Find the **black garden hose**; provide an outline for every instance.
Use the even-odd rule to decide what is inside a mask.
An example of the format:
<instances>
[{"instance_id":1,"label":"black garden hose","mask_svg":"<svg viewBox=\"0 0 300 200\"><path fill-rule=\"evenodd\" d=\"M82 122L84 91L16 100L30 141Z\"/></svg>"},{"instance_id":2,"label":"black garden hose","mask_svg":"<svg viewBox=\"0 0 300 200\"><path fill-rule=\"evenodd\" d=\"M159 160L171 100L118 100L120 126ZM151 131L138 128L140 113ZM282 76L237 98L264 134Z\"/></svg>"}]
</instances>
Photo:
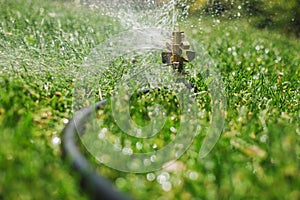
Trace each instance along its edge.
<instances>
[{"instance_id":1,"label":"black garden hose","mask_svg":"<svg viewBox=\"0 0 300 200\"><path fill-rule=\"evenodd\" d=\"M79 150L79 138L78 134L85 134L82 132L85 124L88 120L91 113L98 109L102 106L106 104L106 99L97 103L93 106L86 107L79 111L70 121L65 128L63 132L62 140L62 144L63 158L69 162L70 162L74 170L78 172L80 176L81 186L84 191L87 192L91 199L96 200L128 200L131 199L116 190L112 183L107 180L99 175L91 166L87 160Z\"/></svg>"}]
</instances>

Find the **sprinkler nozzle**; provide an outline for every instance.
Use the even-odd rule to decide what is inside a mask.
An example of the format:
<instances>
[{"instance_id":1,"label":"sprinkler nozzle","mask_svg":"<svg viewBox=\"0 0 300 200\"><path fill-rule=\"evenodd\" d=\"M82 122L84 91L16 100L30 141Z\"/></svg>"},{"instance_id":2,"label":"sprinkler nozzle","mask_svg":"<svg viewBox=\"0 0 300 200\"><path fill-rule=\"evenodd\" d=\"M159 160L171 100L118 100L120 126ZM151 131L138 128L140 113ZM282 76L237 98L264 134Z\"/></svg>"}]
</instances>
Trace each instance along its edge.
<instances>
[{"instance_id":1,"label":"sprinkler nozzle","mask_svg":"<svg viewBox=\"0 0 300 200\"><path fill-rule=\"evenodd\" d=\"M172 65L174 69L176 69L180 72L184 72L184 62L188 62L192 61L195 57L195 52L191 50L189 50L190 46L189 42L184 39L184 32L182 31L176 31L172 33L172 39L171 43L167 43L166 46L167 51L163 52L162 53L162 62L165 64Z\"/></svg>"}]
</instances>

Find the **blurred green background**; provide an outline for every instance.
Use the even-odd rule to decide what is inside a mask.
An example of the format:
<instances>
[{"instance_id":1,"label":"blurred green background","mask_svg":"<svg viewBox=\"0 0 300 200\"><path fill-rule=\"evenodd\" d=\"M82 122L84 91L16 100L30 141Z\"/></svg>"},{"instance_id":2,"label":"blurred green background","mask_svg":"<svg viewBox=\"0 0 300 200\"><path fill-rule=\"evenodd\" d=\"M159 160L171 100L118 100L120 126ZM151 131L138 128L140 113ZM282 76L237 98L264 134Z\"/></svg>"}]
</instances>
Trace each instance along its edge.
<instances>
[{"instance_id":1,"label":"blurred green background","mask_svg":"<svg viewBox=\"0 0 300 200\"><path fill-rule=\"evenodd\" d=\"M300 0L292 0L288 1L280 0L217 0L178 0L178 6L184 9L188 9L192 15L206 14L214 16L218 16L224 18L233 18L242 17L247 18L251 17L250 23L254 26L260 28L278 29L286 33L293 34L299 37L300 31Z\"/></svg>"}]
</instances>

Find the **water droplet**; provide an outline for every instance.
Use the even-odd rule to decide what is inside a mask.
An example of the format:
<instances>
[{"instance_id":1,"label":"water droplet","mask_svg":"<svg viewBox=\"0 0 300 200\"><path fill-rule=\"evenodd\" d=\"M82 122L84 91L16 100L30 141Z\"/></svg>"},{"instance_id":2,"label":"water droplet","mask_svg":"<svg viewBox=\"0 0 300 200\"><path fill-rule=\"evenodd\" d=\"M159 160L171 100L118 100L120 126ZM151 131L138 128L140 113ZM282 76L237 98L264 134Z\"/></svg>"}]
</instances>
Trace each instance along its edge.
<instances>
[{"instance_id":1,"label":"water droplet","mask_svg":"<svg viewBox=\"0 0 300 200\"><path fill-rule=\"evenodd\" d=\"M155 162L156 158L156 155L152 155L150 158L151 162Z\"/></svg>"},{"instance_id":2,"label":"water droplet","mask_svg":"<svg viewBox=\"0 0 300 200\"><path fill-rule=\"evenodd\" d=\"M170 177L169 173L167 172L162 172L161 174L157 176L157 182L161 184L163 184L163 183L168 181Z\"/></svg>"},{"instance_id":3,"label":"water droplet","mask_svg":"<svg viewBox=\"0 0 300 200\"><path fill-rule=\"evenodd\" d=\"M170 127L170 131L174 133L178 132L177 131L175 127Z\"/></svg>"},{"instance_id":4,"label":"water droplet","mask_svg":"<svg viewBox=\"0 0 300 200\"><path fill-rule=\"evenodd\" d=\"M269 49L265 49L265 54L268 54L269 53Z\"/></svg>"},{"instance_id":5,"label":"water droplet","mask_svg":"<svg viewBox=\"0 0 300 200\"><path fill-rule=\"evenodd\" d=\"M156 149L157 148L157 144L153 144L153 148Z\"/></svg>"},{"instance_id":6,"label":"water droplet","mask_svg":"<svg viewBox=\"0 0 300 200\"><path fill-rule=\"evenodd\" d=\"M275 61L275 63L279 63L280 62L282 58L281 57L277 57Z\"/></svg>"},{"instance_id":7,"label":"water droplet","mask_svg":"<svg viewBox=\"0 0 300 200\"><path fill-rule=\"evenodd\" d=\"M260 142L265 143L266 143L268 139L268 135L265 134L260 137Z\"/></svg>"},{"instance_id":8,"label":"water droplet","mask_svg":"<svg viewBox=\"0 0 300 200\"><path fill-rule=\"evenodd\" d=\"M68 119L64 118L63 121L64 124L66 124L70 121Z\"/></svg>"},{"instance_id":9,"label":"water droplet","mask_svg":"<svg viewBox=\"0 0 300 200\"><path fill-rule=\"evenodd\" d=\"M132 155L133 154L133 150L130 148L126 147L122 149L122 153L125 155Z\"/></svg>"},{"instance_id":10,"label":"water droplet","mask_svg":"<svg viewBox=\"0 0 300 200\"><path fill-rule=\"evenodd\" d=\"M146 176L147 180L150 181L154 181L156 177L154 173L148 173Z\"/></svg>"},{"instance_id":11,"label":"water droplet","mask_svg":"<svg viewBox=\"0 0 300 200\"><path fill-rule=\"evenodd\" d=\"M280 76L284 76L284 72L282 71L280 72L279 73Z\"/></svg>"},{"instance_id":12,"label":"water droplet","mask_svg":"<svg viewBox=\"0 0 300 200\"><path fill-rule=\"evenodd\" d=\"M168 190L169 192L172 188L172 184L169 182L165 182L163 183L162 184L162 189L167 192Z\"/></svg>"},{"instance_id":13,"label":"water droplet","mask_svg":"<svg viewBox=\"0 0 300 200\"><path fill-rule=\"evenodd\" d=\"M197 172L191 171L189 174L189 178L192 180L197 180L199 176Z\"/></svg>"},{"instance_id":14,"label":"water droplet","mask_svg":"<svg viewBox=\"0 0 300 200\"><path fill-rule=\"evenodd\" d=\"M141 150L143 146L142 143L138 142L136 144L136 148L140 150L140 148Z\"/></svg>"},{"instance_id":15,"label":"water droplet","mask_svg":"<svg viewBox=\"0 0 300 200\"><path fill-rule=\"evenodd\" d=\"M261 56L260 58L259 56L257 59L257 62L261 62L262 60Z\"/></svg>"},{"instance_id":16,"label":"water droplet","mask_svg":"<svg viewBox=\"0 0 300 200\"><path fill-rule=\"evenodd\" d=\"M59 137L55 136L53 136L52 139L52 143L53 145L57 145L61 144L61 139Z\"/></svg>"},{"instance_id":17,"label":"water droplet","mask_svg":"<svg viewBox=\"0 0 300 200\"><path fill-rule=\"evenodd\" d=\"M258 80L260 76L260 73L259 73L253 76L253 78L254 80Z\"/></svg>"}]
</instances>

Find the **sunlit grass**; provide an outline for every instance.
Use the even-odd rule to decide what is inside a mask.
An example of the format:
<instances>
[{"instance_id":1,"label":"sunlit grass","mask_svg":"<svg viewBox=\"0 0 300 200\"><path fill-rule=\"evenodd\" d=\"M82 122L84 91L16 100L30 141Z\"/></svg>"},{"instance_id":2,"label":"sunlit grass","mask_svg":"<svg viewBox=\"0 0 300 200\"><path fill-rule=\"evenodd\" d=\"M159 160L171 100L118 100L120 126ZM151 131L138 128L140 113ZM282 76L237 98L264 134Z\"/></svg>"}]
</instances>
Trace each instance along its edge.
<instances>
[{"instance_id":1,"label":"sunlit grass","mask_svg":"<svg viewBox=\"0 0 300 200\"><path fill-rule=\"evenodd\" d=\"M300 104L300 76L299 72L300 56L299 40L265 30L258 30L248 25L246 19L228 21L223 19L219 20L207 18L198 19L192 18L182 25L190 37L205 48L217 66L217 70L221 73L226 90L227 105L226 122L222 136L210 154L202 160L197 157L204 135L198 135L189 149L175 164L173 168L150 173L137 175L118 172L101 165L95 167L104 176L111 179L120 190L125 191L140 199L157 199L162 196L166 199L254 199L299 199L300 173ZM118 32L118 25L111 19L102 16L91 10L59 1L9 1L1 0L0 5L0 128L2 137L0 143L0 199L41 199L46 196L50 199L87 199L78 188L79 184L75 176L61 159L59 140L63 128L72 114L72 90L74 86L75 74L92 48L105 39ZM136 112L137 123L143 124L141 116L146 118L144 107L149 102L144 99L133 99L132 112ZM159 146L168 142L172 137L160 137L145 149L150 150L155 142ZM199 105L209 108L209 99L204 93L198 97ZM205 84L200 80L192 80L200 91L206 91ZM111 79L103 97L109 94L115 80ZM165 103L166 97L158 95L157 98ZM136 142L129 144L136 147ZM203 121L209 122L204 116Z\"/></svg>"}]
</instances>

